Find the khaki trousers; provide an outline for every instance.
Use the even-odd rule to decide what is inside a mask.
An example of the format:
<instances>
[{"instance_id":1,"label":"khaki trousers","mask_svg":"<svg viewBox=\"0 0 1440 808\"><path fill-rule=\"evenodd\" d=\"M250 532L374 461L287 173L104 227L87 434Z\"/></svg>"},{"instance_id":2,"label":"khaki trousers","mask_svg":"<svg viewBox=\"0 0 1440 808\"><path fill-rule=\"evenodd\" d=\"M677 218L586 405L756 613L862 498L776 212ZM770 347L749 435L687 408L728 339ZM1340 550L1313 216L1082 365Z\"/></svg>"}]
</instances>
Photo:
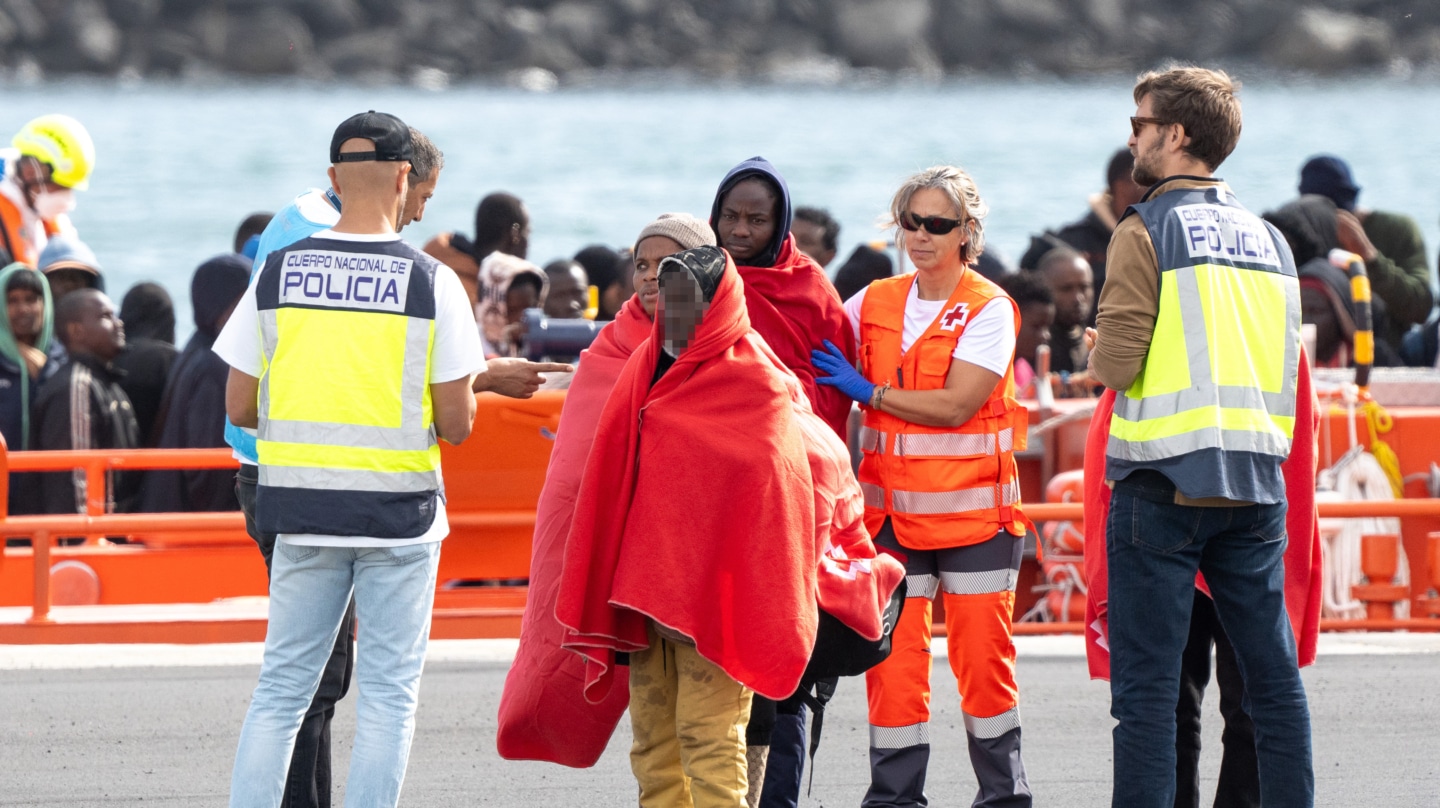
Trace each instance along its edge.
<instances>
[{"instance_id":1,"label":"khaki trousers","mask_svg":"<svg viewBox=\"0 0 1440 808\"><path fill-rule=\"evenodd\" d=\"M748 723L752 691L728 677L722 669L700 656L694 647L659 637L651 625L649 649L630 654L630 710L634 739L631 751L631 766L640 787L640 807L648 808L739 808L744 804L747 788L745 730Z\"/></svg>"}]
</instances>

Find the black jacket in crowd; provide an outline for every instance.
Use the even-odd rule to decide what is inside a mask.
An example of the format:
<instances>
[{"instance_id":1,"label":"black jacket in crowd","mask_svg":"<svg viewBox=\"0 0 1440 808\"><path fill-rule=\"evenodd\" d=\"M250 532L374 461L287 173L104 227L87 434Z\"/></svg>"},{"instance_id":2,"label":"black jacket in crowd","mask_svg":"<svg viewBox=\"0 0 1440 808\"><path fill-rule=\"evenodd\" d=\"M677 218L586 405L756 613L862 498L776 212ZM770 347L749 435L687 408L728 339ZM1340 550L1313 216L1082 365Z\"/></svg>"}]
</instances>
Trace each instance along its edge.
<instances>
[{"instance_id":1,"label":"black jacket in crowd","mask_svg":"<svg viewBox=\"0 0 1440 808\"><path fill-rule=\"evenodd\" d=\"M31 447L36 450L117 449L140 448L138 427L131 402L119 384L120 371L92 356L78 355L41 387L34 404ZM38 512L58 514L85 512L87 495L84 473L56 473L39 474ZM140 474L111 471L107 483L107 512L132 512L137 504Z\"/></svg>"}]
</instances>

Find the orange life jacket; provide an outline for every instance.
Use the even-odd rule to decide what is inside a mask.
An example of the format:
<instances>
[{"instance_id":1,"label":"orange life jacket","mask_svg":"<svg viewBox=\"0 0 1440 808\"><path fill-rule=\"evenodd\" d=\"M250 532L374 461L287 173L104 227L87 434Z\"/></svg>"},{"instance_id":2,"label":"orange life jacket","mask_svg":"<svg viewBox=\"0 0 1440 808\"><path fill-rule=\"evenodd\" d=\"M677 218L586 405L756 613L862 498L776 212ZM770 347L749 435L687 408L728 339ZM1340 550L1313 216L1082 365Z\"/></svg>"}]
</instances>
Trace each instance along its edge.
<instances>
[{"instance_id":1,"label":"orange life jacket","mask_svg":"<svg viewBox=\"0 0 1440 808\"><path fill-rule=\"evenodd\" d=\"M926 427L862 405L864 416L859 439L863 453L859 477L865 496L865 521L873 537L888 516L902 545L920 550L962 546L987 540L1003 529L1019 537L1025 530L1014 450L1025 449L1027 414L1016 400L1013 363L974 416L959 427ZM879 280L869 286L861 309L860 372L872 383L905 389L926 390L943 389L955 348L968 322L988 304L1016 306L1000 288L976 272L966 270L939 316L906 352L901 347L906 302L915 274ZM1020 319L1017 309L1013 320L1018 334Z\"/></svg>"},{"instance_id":2,"label":"orange life jacket","mask_svg":"<svg viewBox=\"0 0 1440 808\"><path fill-rule=\"evenodd\" d=\"M0 194L0 253L10 256L7 262L20 262L35 268L38 260L38 253L31 239L25 233L23 212L8 196Z\"/></svg>"}]
</instances>

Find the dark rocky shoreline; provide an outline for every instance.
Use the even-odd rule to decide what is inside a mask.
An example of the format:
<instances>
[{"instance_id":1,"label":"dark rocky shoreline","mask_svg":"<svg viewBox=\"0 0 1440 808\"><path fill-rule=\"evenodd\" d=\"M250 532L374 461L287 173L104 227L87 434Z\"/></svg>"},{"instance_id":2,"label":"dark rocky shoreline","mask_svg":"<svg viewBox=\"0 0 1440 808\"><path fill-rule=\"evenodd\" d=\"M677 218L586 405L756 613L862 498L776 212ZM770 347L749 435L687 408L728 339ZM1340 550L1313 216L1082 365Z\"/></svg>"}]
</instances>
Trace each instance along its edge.
<instances>
[{"instance_id":1,"label":"dark rocky shoreline","mask_svg":"<svg viewBox=\"0 0 1440 808\"><path fill-rule=\"evenodd\" d=\"M703 78L834 83L863 70L937 77L967 73L1079 75L1136 71L1168 59L1261 65L1281 71L1327 74L1380 70L1398 74L1440 66L1440 3L1435 0L800 0L163 0L0 0L0 76L25 79L77 75L157 78L231 75L442 84L452 79L504 77L535 89L611 73L678 71Z\"/></svg>"}]
</instances>

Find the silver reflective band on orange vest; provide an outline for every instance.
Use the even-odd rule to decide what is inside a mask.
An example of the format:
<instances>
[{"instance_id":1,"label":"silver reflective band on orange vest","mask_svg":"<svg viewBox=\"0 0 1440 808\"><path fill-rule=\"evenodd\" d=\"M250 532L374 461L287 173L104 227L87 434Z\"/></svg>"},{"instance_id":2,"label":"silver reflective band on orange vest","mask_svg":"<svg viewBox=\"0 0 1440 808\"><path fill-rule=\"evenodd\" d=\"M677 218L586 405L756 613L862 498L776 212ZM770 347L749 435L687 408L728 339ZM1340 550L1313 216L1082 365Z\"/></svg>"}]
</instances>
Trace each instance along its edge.
<instances>
[{"instance_id":1,"label":"silver reflective band on orange vest","mask_svg":"<svg viewBox=\"0 0 1440 808\"><path fill-rule=\"evenodd\" d=\"M930 492L918 492L895 489L891 491L893 511L900 514L933 515L958 514L1010 506L1020 501L1020 489L1018 480L1013 480L1008 484L950 491Z\"/></svg>"},{"instance_id":2,"label":"silver reflective band on orange vest","mask_svg":"<svg viewBox=\"0 0 1440 808\"><path fill-rule=\"evenodd\" d=\"M1300 295L1297 274L1287 244L1268 224L1239 205L1219 184L1170 191L1135 207L1150 234L1158 258L1160 293L1154 331L1143 366L1130 387L1116 399L1107 448L1107 477L1120 480L1136 469L1159 468L1188 497L1218 496L1241 501L1280 501L1279 463L1289 452L1296 410L1296 380L1299 364Z\"/></svg>"}]
</instances>

